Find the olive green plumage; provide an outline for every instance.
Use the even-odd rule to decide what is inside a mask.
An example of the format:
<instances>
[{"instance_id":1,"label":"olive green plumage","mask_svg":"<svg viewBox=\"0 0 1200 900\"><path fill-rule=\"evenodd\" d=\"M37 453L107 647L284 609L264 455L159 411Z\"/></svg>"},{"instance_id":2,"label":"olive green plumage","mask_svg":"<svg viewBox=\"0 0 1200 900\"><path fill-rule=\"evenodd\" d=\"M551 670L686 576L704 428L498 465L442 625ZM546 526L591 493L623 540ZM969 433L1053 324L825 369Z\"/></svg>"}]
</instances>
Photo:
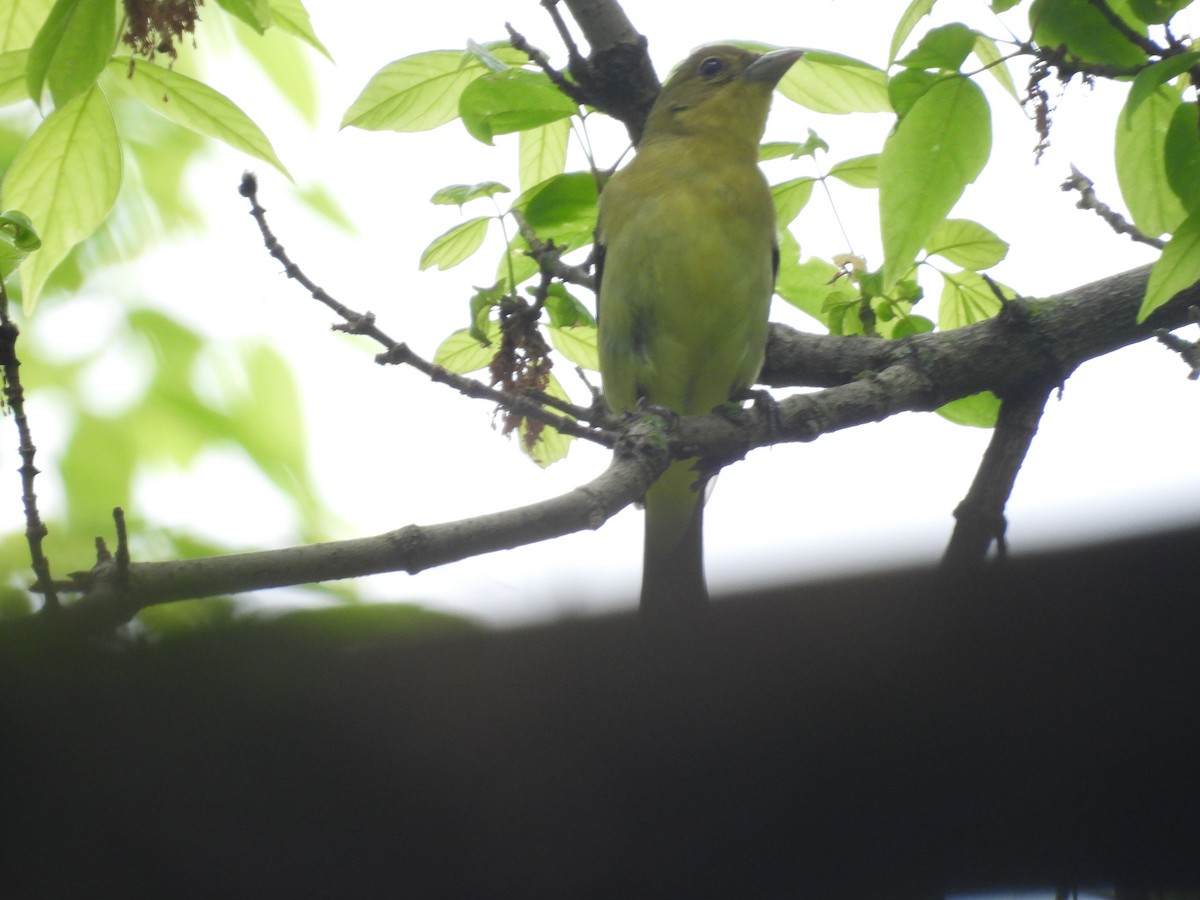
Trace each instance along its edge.
<instances>
[{"instance_id":1,"label":"olive green plumage","mask_svg":"<svg viewBox=\"0 0 1200 900\"><path fill-rule=\"evenodd\" d=\"M774 86L800 54L798 50L759 54L730 45L716 45L698 49L672 74L652 108L634 161L613 176L601 194L598 234L603 263L599 294L599 350L605 397L612 411L634 410L640 400L687 415L706 414L754 384L762 366L777 257L775 212L769 189L756 161ZM650 614L702 608L707 601L702 560L703 479L692 460L673 463L646 494L646 532L642 606Z\"/></svg>"}]
</instances>

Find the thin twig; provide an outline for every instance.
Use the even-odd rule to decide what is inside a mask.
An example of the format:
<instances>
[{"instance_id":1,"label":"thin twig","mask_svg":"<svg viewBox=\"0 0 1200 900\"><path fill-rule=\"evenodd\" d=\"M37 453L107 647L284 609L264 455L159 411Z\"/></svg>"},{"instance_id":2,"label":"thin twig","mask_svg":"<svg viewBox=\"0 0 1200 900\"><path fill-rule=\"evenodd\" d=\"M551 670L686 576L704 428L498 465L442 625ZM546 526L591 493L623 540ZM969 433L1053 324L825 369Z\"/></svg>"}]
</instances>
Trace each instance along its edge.
<instances>
[{"instance_id":1,"label":"thin twig","mask_svg":"<svg viewBox=\"0 0 1200 900\"><path fill-rule=\"evenodd\" d=\"M511 24L506 22L505 27L509 35L510 43L515 49L526 54L533 63L540 68L565 95L581 105L589 102L586 95L581 89L579 85L567 79L565 75L551 65L547 56L539 49L531 45L523 35L515 30ZM574 45L570 43L569 48L574 49Z\"/></svg>"},{"instance_id":2,"label":"thin twig","mask_svg":"<svg viewBox=\"0 0 1200 900\"><path fill-rule=\"evenodd\" d=\"M1147 236L1108 205L1099 200L1093 188L1094 183L1072 164L1071 176L1062 183L1061 188L1064 192L1075 190L1081 194L1076 204L1078 208L1093 211L1109 225L1115 233L1128 235L1132 240L1143 243L1161 250L1165 247L1165 242L1158 238Z\"/></svg>"},{"instance_id":3,"label":"thin twig","mask_svg":"<svg viewBox=\"0 0 1200 900\"><path fill-rule=\"evenodd\" d=\"M505 393L428 361L416 354L408 345L391 338L376 325L373 312L360 313L340 303L309 279L288 256L268 226L264 209L257 200L257 182L252 173L246 172L238 191L251 202L251 213L257 224L269 253L284 266L285 274L302 285L313 298L324 304L345 320L344 324L334 325L335 330L369 337L385 348L375 359L378 364L410 365L435 382L445 384L467 397L488 400L515 414L538 421L553 427L562 433L589 440L609 448L615 445L617 435L610 430L584 425L572 419L552 414L526 395ZM588 413L583 407L575 407L583 414Z\"/></svg>"},{"instance_id":4,"label":"thin twig","mask_svg":"<svg viewBox=\"0 0 1200 900\"><path fill-rule=\"evenodd\" d=\"M1129 26L1109 5L1105 0L1089 0L1090 5L1094 8L1124 37L1131 43L1151 56L1163 56L1166 51L1145 35L1141 34Z\"/></svg>"},{"instance_id":5,"label":"thin twig","mask_svg":"<svg viewBox=\"0 0 1200 900\"><path fill-rule=\"evenodd\" d=\"M34 464L36 451L24 405L24 391L19 375L20 362L15 352L19 331L8 315L9 298L2 278L0 278L0 367L3 371L3 392L6 403L13 413L19 436L19 452L22 459L20 470L26 526L26 536L30 551L32 567L36 577L33 590L42 593L44 598L43 610L52 614L61 608L51 573L50 563L44 552L43 542L49 530L40 517L34 485L34 480L39 471Z\"/></svg>"}]
</instances>

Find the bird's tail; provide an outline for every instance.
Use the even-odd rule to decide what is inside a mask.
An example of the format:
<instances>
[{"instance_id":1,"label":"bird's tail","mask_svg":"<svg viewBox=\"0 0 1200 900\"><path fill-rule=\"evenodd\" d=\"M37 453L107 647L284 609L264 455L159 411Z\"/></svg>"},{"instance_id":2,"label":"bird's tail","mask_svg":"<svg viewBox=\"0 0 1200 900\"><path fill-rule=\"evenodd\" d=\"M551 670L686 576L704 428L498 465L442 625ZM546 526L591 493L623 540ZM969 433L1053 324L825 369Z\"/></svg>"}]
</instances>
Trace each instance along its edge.
<instances>
[{"instance_id":1,"label":"bird's tail","mask_svg":"<svg viewBox=\"0 0 1200 900\"><path fill-rule=\"evenodd\" d=\"M696 620L702 616L708 604L703 564L702 527L705 478L695 470L695 459L673 462L647 493L645 498L646 520L641 612L648 620L667 623Z\"/></svg>"}]
</instances>

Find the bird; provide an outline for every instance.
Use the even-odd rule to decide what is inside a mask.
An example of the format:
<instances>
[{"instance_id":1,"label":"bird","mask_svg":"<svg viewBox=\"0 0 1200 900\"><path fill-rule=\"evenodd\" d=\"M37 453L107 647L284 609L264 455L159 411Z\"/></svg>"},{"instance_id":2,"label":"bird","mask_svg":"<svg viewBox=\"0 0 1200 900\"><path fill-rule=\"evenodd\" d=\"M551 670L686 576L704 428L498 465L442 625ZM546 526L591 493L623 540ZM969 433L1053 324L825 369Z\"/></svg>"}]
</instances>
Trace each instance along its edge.
<instances>
[{"instance_id":1,"label":"bird","mask_svg":"<svg viewBox=\"0 0 1200 900\"><path fill-rule=\"evenodd\" d=\"M757 162L775 85L804 53L792 48L762 53L727 44L712 44L697 49L673 71L649 111L634 159L611 176L600 193L597 229L598 342L603 394L612 413L629 413L651 405L682 415L703 415L740 398L755 383L763 363L768 330L768 313L778 267L776 214L768 183ZM709 604L703 566L702 524L706 477L694 460L674 461L646 492L644 556L640 608L643 616L656 621L699 620Z\"/></svg>"}]
</instances>

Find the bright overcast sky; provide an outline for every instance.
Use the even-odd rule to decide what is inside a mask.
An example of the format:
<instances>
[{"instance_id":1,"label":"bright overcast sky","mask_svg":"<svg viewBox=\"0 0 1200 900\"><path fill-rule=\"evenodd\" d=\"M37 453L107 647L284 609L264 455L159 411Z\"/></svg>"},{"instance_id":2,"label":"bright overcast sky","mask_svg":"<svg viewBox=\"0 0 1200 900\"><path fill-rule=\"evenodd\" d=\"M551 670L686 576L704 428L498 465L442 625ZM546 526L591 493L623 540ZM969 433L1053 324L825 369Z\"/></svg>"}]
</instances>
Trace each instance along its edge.
<instances>
[{"instance_id":1,"label":"bright overcast sky","mask_svg":"<svg viewBox=\"0 0 1200 900\"><path fill-rule=\"evenodd\" d=\"M213 67L210 78L263 126L300 186L323 184L357 224L359 234L349 237L296 201L296 188L265 166L221 150L193 173L192 186L204 197L212 228L131 267L150 293L222 341L265 336L302 364L314 466L324 494L340 517L335 536L352 537L479 514L558 494L599 474L607 454L577 443L567 460L542 472L491 428L492 411L408 372L373 365L374 348L328 332L332 316L286 279L263 250L236 186L242 168L255 169L276 235L310 276L348 306L374 311L383 329L430 357L441 338L465 324L472 286L492 283L499 245L450 272L417 272L418 257L429 240L462 219L456 207L431 207L428 197L444 184L499 180L516 189L516 136L501 137L492 149L470 140L457 122L422 135L337 131L341 115L373 72L401 55L503 38L505 19L560 61L563 57L545 12L535 0L447 2L416 18L396 4L307 0L315 27L338 64L313 57L322 95L322 121L315 131L298 121L251 66ZM721 475L705 518L709 582L716 593L753 581L803 578L938 558L989 433L955 426L932 414L907 414L807 444L760 450ZM1052 400L1009 507L1011 548L1020 553L1055 543L1150 529L1195 517L1200 501L1198 390L1177 358L1147 344L1086 366L1068 382L1062 401ZM1112 234L1057 188L1073 162L1095 180L1103 199L1120 206L1111 165L1113 94L1074 88L1060 106L1051 151L1036 169L1030 151L1037 138L1018 105L984 79L993 107L993 161L953 214L978 219L1014 245L994 276L1027 295L1049 294L1151 261L1150 252ZM503 623L633 604L640 568L642 513L629 509L599 530L412 575L380 576L368 582L372 596L424 603ZM734 37L841 51L883 66L899 1L881 16L879 0L818 0L790 6L767 0L705 5L668 18L668 3L628 0L627 13L647 36L660 76L697 44ZM199 526L247 545L270 546L289 540L290 514L272 490L241 479L237 457L214 455L196 471L154 478L136 499L153 520ZM887 116L860 122L813 114L777 96L768 139L804 139L810 126L832 145L823 165L877 149ZM855 251L879 265L875 194L835 184L833 199ZM828 257L849 249L830 216L830 200L818 191L793 228L806 253ZM608 165L623 149L616 129L592 134ZM945 1L937 6L938 21L954 20L983 5ZM778 301L773 317L814 331L817 325ZM770 170L774 180L815 173L808 161ZM971 22L1002 38L1006 29L993 18ZM932 271L926 282L931 316L940 281ZM231 522L229 504L246 510Z\"/></svg>"}]
</instances>

